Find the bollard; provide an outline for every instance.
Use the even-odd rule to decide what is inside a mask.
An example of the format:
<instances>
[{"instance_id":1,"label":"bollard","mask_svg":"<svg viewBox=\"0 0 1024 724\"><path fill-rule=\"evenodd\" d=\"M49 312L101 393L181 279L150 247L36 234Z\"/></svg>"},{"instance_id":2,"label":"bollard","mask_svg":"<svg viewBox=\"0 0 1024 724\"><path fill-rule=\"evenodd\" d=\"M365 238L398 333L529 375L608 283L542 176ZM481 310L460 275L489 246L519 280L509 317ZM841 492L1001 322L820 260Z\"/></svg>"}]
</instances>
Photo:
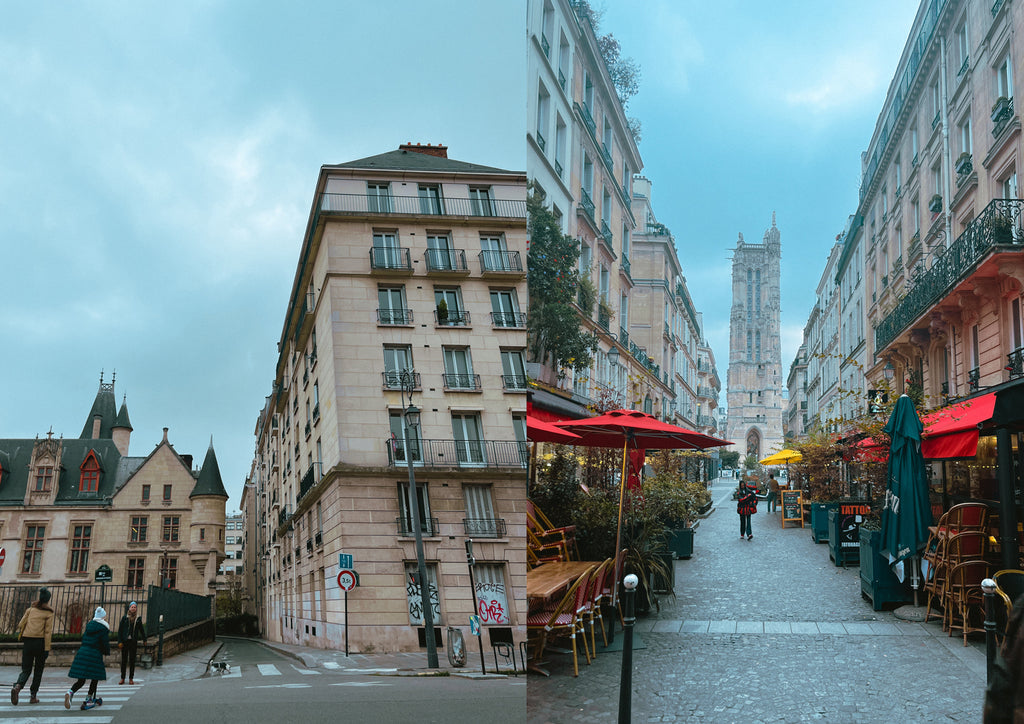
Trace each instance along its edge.
<instances>
[{"instance_id":1,"label":"bollard","mask_svg":"<svg viewBox=\"0 0 1024 724\"><path fill-rule=\"evenodd\" d=\"M987 578L982 581L981 586L984 594L985 612L984 626L986 637L986 683L991 682L996 652L995 592L998 584L992 579Z\"/></svg>"},{"instance_id":2,"label":"bollard","mask_svg":"<svg viewBox=\"0 0 1024 724\"><path fill-rule=\"evenodd\" d=\"M624 591L622 600L623 604L623 643L619 703L619 709L618 724L629 724L631 720L631 685L633 629L635 622L635 590L638 584L637 575L629 574L623 580Z\"/></svg>"},{"instance_id":3,"label":"bollard","mask_svg":"<svg viewBox=\"0 0 1024 724\"><path fill-rule=\"evenodd\" d=\"M158 644L156 662L156 666L162 666L163 660L163 648L164 626L164 618L162 614L159 616L158 633Z\"/></svg>"}]
</instances>

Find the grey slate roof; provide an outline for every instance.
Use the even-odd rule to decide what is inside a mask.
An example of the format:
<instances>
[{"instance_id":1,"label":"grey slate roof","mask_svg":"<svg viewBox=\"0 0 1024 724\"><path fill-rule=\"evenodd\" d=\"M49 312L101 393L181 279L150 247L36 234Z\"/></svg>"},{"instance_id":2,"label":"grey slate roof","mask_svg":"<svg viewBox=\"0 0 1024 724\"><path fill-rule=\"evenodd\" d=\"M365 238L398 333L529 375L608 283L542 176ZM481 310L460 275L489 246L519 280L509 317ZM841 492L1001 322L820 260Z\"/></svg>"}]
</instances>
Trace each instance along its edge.
<instances>
[{"instance_id":1,"label":"grey slate roof","mask_svg":"<svg viewBox=\"0 0 1024 724\"><path fill-rule=\"evenodd\" d=\"M210 444L196 483L189 497L204 496L221 496L227 499L228 495L223 485L220 472L211 440Z\"/></svg>"},{"instance_id":2,"label":"grey slate roof","mask_svg":"<svg viewBox=\"0 0 1024 724\"><path fill-rule=\"evenodd\" d=\"M413 151L397 150L341 164L334 164L336 168L395 170L403 170L433 172L488 173L509 174L515 174L521 172L512 171L439 157Z\"/></svg>"}]
</instances>

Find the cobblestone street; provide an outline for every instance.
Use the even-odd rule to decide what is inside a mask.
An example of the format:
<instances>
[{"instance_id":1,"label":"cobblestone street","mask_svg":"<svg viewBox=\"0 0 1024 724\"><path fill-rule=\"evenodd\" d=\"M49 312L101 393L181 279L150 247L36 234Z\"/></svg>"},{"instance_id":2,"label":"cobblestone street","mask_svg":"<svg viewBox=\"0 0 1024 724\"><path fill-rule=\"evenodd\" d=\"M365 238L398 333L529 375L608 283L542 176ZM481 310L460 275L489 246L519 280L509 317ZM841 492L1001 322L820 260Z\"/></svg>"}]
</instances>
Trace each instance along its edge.
<instances>
[{"instance_id":1,"label":"cobblestone street","mask_svg":"<svg viewBox=\"0 0 1024 724\"><path fill-rule=\"evenodd\" d=\"M675 597L660 596L660 610L636 621L632 706L633 722L894 722L981 722L985 682L984 637L975 634L964 648L962 638L946 636L937 620L926 624L898 620L891 611L876 611L861 595L858 567L838 568L830 561L827 544L814 544L809 530L790 525L783 530L779 513L768 515L762 501L753 522L753 541L740 540L732 492L735 480L723 477L712 487L714 508L696 532L692 559L675 561ZM604 650L598 636L598 656L589 667L581 655L580 676L573 678L571 656L545 653L551 677L530 675L528 690L529 722L616 722L622 653Z\"/></svg>"}]
</instances>

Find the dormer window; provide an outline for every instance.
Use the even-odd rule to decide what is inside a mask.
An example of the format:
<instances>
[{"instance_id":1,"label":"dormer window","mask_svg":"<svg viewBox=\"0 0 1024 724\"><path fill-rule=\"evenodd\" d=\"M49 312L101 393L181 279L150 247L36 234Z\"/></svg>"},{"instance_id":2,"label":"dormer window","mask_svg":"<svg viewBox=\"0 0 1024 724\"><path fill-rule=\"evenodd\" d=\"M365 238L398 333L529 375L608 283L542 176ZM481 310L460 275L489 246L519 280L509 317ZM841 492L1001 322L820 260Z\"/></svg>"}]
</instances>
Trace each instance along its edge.
<instances>
[{"instance_id":1,"label":"dormer window","mask_svg":"<svg viewBox=\"0 0 1024 724\"><path fill-rule=\"evenodd\" d=\"M98 482L100 471L100 466L94 451L90 450L85 460L80 468L80 481L79 492L98 492Z\"/></svg>"}]
</instances>

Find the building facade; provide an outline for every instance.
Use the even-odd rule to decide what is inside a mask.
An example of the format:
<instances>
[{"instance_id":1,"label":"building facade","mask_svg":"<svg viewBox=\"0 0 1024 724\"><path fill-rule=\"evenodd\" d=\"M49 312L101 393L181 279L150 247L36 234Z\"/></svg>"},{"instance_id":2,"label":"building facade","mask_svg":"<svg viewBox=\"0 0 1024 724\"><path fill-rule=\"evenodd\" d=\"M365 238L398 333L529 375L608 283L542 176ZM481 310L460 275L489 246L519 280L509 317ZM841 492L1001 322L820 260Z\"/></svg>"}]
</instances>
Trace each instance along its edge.
<instances>
[{"instance_id":1,"label":"building facade","mask_svg":"<svg viewBox=\"0 0 1024 724\"><path fill-rule=\"evenodd\" d=\"M272 640L357 651L414 651L425 645L413 526L421 529L435 632L447 625L463 626L475 612L492 635L525 639L525 591L526 229L526 174L449 159L445 146L407 144L394 151L321 169L281 336L274 387L256 421L257 452L250 479L256 493L252 512L260 522L255 534L263 586L256 587L264 634ZM336 582L341 554L350 556L360 585L344 594ZM413 463L420 520L413 520L407 467ZM475 540L474 592L471 588L464 540ZM405 410L414 403L423 412L416 428L406 424Z\"/></svg>"},{"instance_id":2,"label":"building facade","mask_svg":"<svg viewBox=\"0 0 1024 724\"><path fill-rule=\"evenodd\" d=\"M728 372L728 428L726 438L734 442L741 452L741 460L750 454L760 459L781 448L783 443L782 421L783 413L780 326L780 281L781 237L773 214L771 226L765 233L761 244L746 243L741 234L733 254L732 303L730 319L730 358Z\"/></svg>"},{"instance_id":3,"label":"building facade","mask_svg":"<svg viewBox=\"0 0 1024 724\"><path fill-rule=\"evenodd\" d=\"M98 568L108 566L112 583L142 601L149 585L162 585L203 596L213 593L218 567L224 557L226 494L211 441L201 469L193 469L192 455L179 454L168 440L168 431L146 457L128 454L133 430L125 401L117 408L113 380L105 384L101 376L99 388L79 438L54 437L51 431L44 437L0 440L0 544L8 551L7 580L18 585L92 584Z\"/></svg>"}]
</instances>

